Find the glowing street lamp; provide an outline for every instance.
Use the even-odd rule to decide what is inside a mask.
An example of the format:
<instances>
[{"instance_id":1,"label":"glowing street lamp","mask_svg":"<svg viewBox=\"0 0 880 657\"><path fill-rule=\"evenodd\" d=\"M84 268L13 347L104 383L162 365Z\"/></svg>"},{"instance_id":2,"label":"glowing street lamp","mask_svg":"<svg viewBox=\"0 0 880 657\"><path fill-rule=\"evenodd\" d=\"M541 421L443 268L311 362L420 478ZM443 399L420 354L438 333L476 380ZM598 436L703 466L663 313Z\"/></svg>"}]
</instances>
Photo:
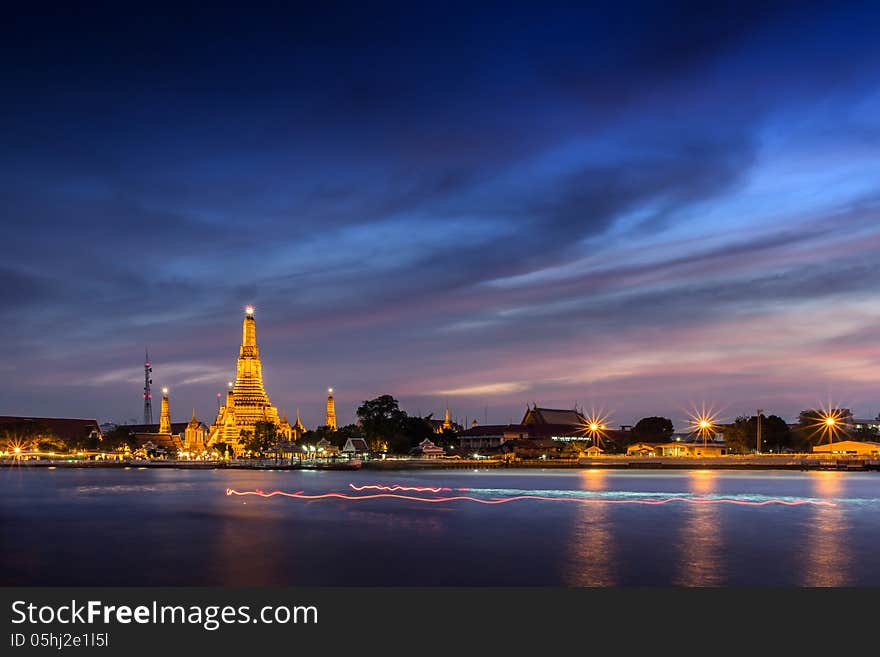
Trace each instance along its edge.
<instances>
[{"instance_id":1,"label":"glowing street lamp","mask_svg":"<svg viewBox=\"0 0 880 657\"><path fill-rule=\"evenodd\" d=\"M843 409L838 408L834 408L829 405L829 408L820 409L816 414L815 421L808 427L813 429L813 435L820 434L818 444L822 444L827 436L829 444L839 437L837 436L846 432L847 428L847 418Z\"/></svg>"},{"instance_id":2,"label":"glowing street lamp","mask_svg":"<svg viewBox=\"0 0 880 657\"><path fill-rule=\"evenodd\" d=\"M715 415L711 409L707 410L704 404L699 411L694 411L690 418L690 428L693 433L697 433L703 440L703 446L707 446L709 436L715 434L715 428L717 423Z\"/></svg>"},{"instance_id":3,"label":"glowing street lamp","mask_svg":"<svg viewBox=\"0 0 880 657\"><path fill-rule=\"evenodd\" d=\"M589 437L594 446L601 447L601 441L607 429L607 417L602 413L594 410L585 418L586 422L580 425L580 431L585 435Z\"/></svg>"}]
</instances>

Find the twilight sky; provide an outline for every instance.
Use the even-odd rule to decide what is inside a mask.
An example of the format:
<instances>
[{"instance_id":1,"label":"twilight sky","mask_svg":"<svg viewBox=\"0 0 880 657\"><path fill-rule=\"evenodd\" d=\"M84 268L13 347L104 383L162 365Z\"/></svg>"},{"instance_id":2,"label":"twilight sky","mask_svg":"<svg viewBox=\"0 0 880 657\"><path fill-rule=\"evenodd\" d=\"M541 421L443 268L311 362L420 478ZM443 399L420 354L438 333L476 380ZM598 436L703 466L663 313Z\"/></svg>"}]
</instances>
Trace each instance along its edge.
<instances>
[{"instance_id":1,"label":"twilight sky","mask_svg":"<svg viewBox=\"0 0 880 657\"><path fill-rule=\"evenodd\" d=\"M352 422L359 401L391 392L408 412L441 414L446 399L459 420L518 421L527 401L558 407L603 407L616 425L654 414L670 415L681 430L688 408L706 402L728 419L759 407L793 420L799 410L831 400L873 418L880 405L880 5L800 2L766 7L616 3L574 11L543 2L530 11L489 5L335 6L242 11L180 6L167 15L111 15L107 9L70 9L41 14L7 13L0 29L0 208L4 248L0 269L0 414L94 417L118 422L142 417L143 351L150 348L156 387L171 387L172 417L184 421L193 406L207 423L234 369L244 305L254 304L267 390L274 404L312 427L322 419L324 389L334 386L341 423Z\"/></svg>"}]
</instances>

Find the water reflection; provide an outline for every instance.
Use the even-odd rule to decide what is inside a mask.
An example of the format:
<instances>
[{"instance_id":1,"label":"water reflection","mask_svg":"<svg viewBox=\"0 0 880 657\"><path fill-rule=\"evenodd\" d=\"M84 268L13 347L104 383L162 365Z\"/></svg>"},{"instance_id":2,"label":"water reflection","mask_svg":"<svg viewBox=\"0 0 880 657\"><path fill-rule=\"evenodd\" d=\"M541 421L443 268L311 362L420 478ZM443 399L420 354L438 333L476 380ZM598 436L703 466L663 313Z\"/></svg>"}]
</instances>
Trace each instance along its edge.
<instances>
[{"instance_id":1,"label":"water reflection","mask_svg":"<svg viewBox=\"0 0 880 657\"><path fill-rule=\"evenodd\" d=\"M615 559L610 516L610 505L595 503L577 505L574 531L570 540L572 552L563 576L565 583L570 586L611 586L615 584L614 563ZM608 489L608 475L606 470L587 470L582 473L581 489L589 491L603 491Z\"/></svg>"},{"instance_id":2,"label":"water reflection","mask_svg":"<svg viewBox=\"0 0 880 657\"><path fill-rule=\"evenodd\" d=\"M829 507L815 507L808 530L804 585L809 586L834 587L849 584L848 566L850 562L846 541L847 524L841 506ZM814 497L833 501L834 497L839 497L842 490L844 473L831 471L821 471L811 473Z\"/></svg>"},{"instance_id":3,"label":"water reflection","mask_svg":"<svg viewBox=\"0 0 880 657\"><path fill-rule=\"evenodd\" d=\"M204 557L210 583L215 585L232 586L271 586L290 579L290 570L298 567L301 562L298 556L284 540L282 518L267 504L246 504L216 495L217 503L212 513L217 512L215 528ZM281 575L280 568L288 571Z\"/></svg>"},{"instance_id":4,"label":"water reflection","mask_svg":"<svg viewBox=\"0 0 880 657\"><path fill-rule=\"evenodd\" d=\"M722 566L722 540L720 526L720 508L716 505L688 504L684 512L684 522L681 539L679 569L674 580L676 586L716 586L724 583L725 577ZM718 475L716 471L698 470L689 473L688 480L690 492L698 496L704 496L715 493L718 487Z\"/></svg>"}]
</instances>

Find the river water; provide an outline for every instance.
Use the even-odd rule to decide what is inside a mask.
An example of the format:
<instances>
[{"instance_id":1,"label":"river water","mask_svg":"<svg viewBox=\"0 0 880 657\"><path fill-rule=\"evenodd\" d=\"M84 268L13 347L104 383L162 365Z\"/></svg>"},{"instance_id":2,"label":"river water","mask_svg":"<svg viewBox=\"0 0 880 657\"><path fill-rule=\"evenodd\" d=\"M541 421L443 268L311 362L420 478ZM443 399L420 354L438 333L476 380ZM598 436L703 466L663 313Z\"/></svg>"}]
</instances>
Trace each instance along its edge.
<instances>
[{"instance_id":1,"label":"river water","mask_svg":"<svg viewBox=\"0 0 880 657\"><path fill-rule=\"evenodd\" d=\"M880 585L880 473L683 471L517 470L400 472L172 470L3 468L0 472L0 585L407 585L678 586L754 585L815 586ZM297 493L318 496L333 492L355 497L384 492L373 489L355 490L351 485L429 487L440 491L395 491L414 498L339 499L227 494L227 490ZM477 502L521 498L492 504Z\"/></svg>"}]
</instances>

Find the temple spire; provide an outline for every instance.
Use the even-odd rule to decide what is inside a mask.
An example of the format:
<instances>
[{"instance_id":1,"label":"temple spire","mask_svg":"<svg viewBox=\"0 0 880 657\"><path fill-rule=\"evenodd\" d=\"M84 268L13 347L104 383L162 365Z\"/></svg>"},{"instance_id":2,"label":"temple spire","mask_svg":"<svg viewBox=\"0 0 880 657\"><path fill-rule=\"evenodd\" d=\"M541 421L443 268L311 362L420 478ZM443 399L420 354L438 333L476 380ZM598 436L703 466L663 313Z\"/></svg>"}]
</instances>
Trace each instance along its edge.
<instances>
[{"instance_id":1,"label":"temple spire","mask_svg":"<svg viewBox=\"0 0 880 657\"><path fill-rule=\"evenodd\" d=\"M333 395L333 388L328 388L328 394L326 410L326 418L325 425L332 430L337 430L337 423L335 411L335 403Z\"/></svg>"},{"instance_id":2,"label":"temple spire","mask_svg":"<svg viewBox=\"0 0 880 657\"><path fill-rule=\"evenodd\" d=\"M242 337L234 382L230 381L225 405L218 408L218 414L210 428L208 438L209 445L221 443L231 446L236 454L241 453L244 449L241 440L242 432L253 432L257 422L268 421L278 425L279 419L277 408L272 405L265 391L262 375L262 367L259 350L256 340L256 327L253 307L247 305L242 323Z\"/></svg>"},{"instance_id":3,"label":"temple spire","mask_svg":"<svg viewBox=\"0 0 880 657\"><path fill-rule=\"evenodd\" d=\"M160 421L158 433L163 434L171 434L171 426L169 404L168 389L163 387L162 391L163 395L162 397Z\"/></svg>"}]
</instances>

